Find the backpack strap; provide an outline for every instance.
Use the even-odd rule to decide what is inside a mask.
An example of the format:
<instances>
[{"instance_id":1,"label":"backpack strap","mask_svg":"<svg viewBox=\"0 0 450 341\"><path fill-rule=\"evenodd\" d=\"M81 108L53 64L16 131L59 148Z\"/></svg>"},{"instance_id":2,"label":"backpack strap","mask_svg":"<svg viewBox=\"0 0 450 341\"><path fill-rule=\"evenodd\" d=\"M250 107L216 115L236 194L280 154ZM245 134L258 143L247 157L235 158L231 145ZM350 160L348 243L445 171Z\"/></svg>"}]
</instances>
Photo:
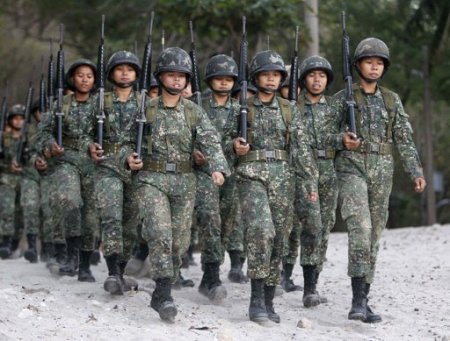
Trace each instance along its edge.
<instances>
[{"instance_id":1,"label":"backpack strap","mask_svg":"<svg viewBox=\"0 0 450 341\"><path fill-rule=\"evenodd\" d=\"M395 97L393 92L386 88L380 86L380 91L381 91L386 110L387 110L389 118L388 123L386 128L387 134L387 140L391 139L392 135L392 127L396 112L395 107Z\"/></svg>"},{"instance_id":2,"label":"backpack strap","mask_svg":"<svg viewBox=\"0 0 450 341\"><path fill-rule=\"evenodd\" d=\"M282 116L285 124L286 126L286 146L289 146L290 140L291 131L292 115L292 107L290 101L287 100L283 98L277 96L278 103L280 107Z\"/></svg>"}]
</instances>

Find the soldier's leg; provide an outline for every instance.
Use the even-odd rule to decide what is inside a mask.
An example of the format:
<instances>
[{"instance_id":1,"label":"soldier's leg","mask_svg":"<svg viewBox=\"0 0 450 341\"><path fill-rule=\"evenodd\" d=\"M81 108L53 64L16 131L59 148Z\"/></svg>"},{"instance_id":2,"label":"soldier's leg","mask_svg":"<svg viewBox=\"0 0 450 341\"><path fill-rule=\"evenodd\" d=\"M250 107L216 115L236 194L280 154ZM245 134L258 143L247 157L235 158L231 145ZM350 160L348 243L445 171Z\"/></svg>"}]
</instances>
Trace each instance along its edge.
<instances>
[{"instance_id":1,"label":"soldier's leg","mask_svg":"<svg viewBox=\"0 0 450 341\"><path fill-rule=\"evenodd\" d=\"M214 185L210 178L206 173L198 172L197 178L196 205L197 222L201 238L201 259L204 273L199 288L199 292L206 296L215 303L218 303L226 297L227 293L225 288L220 280L219 271L220 273L220 266L223 262L224 254L221 236L221 222L220 215L219 192L218 187Z\"/></svg>"},{"instance_id":2,"label":"soldier's leg","mask_svg":"<svg viewBox=\"0 0 450 341\"><path fill-rule=\"evenodd\" d=\"M121 276L120 261L120 256L123 252L123 229L122 225L123 209L123 181L113 173L102 169L96 175L95 191L97 198L96 202L99 216L102 235L103 251L108 269L108 276L104 283L104 290L113 295L123 295L123 285Z\"/></svg>"},{"instance_id":3,"label":"soldier's leg","mask_svg":"<svg viewBox=\"0 0 450 341\"><path fill-rule=\"evenodd\" d=\"M51 258L54 258L54 252L53 235L54 225L52 217L52 212L50 206L50 200L49 195L54 191L51 188L52 182L49 175L45 174L41 176L40 187L41 208L42 216L42 228L41 241L42 245L41 254L41 261L49 262Z\"/></svg>"},{"instance_id":4,"label":"soldier's leg","mask_svg":"<svg viewBox=\"0 0 450 341\"><path fill-rule=\"evenodd\" d=\"M348 173L338 173L339 198L341 209L341 215L348 232L349 242L349 258L348 275L351 277L353 298L352 299L352 306L348 316L349 319L362 320L367 320L367 299L365 277L369 274L370 270L371 235L372 229L369 206L368 190L366 180L361 177Z\"/></svg>"},{"instance_id":5,"label":"soldier's leg","mask_svg":"<svg viewBox=\"0 0 450 341\"><path fill-rule=\"evenodd\" d=\"M28 248L25 252L24 257L32 263L37 262L37 251L36 246L37 236L39 232L40 220L40 194L39 183L35 179L31 179L27 177L22 177L21 194L21 198L20 200L23 212L24 226L26 233L28 245Z\"/></svg>"},{"instance_id":6,"label":"soldier's leg","mask_svg":"<svg viewBox=\"0 0 450 341\"><path fill-rule=\"evenodd\" d=\"M15 194L16 196L15 188L8 183L9 179L8 180L7 174L0 174L0 190L2 197L0 201L0 257L5 260L11 256L11 244L14 231L15 201Z\"/></svg>"},{"instance_id":7,"label":"soldier's leg","mask_svg":"<svg viewBox=\"0 0 450 341\"><path fill-rule=\"evenodd\" d=\"M282 261L282 276L280 284L286 292L299 291L304 290L301 286L294 283L291 277L293 272L293 269L297 259L299 253L300 245L301 225L300 221L294 212L293 219L293 227L288 239L284 244L284 255Z\"/></svg>"}]
</instances>

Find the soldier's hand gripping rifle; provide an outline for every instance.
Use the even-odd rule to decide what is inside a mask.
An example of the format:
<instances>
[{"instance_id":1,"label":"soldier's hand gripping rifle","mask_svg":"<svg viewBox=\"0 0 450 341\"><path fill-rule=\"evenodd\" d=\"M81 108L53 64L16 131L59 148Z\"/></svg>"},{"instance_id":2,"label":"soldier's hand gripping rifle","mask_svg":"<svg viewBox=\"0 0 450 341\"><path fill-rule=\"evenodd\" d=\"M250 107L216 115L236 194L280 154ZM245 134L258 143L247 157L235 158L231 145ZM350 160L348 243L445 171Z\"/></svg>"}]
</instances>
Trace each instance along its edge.
<instances>
[{"instance_id":1,"label":"soldier's hand gripping rifle","mask_svg":"<svg viewBox=\"0 0 450 341\"><path fill-rule=\"evenodd\" d=\"M63 39L63 34L64 28L63 24L60 24L60 46L59 50L57 54L56 78L57 84L57 103L55 117L56 115L57 139L57 143L60 148L64 147L63 146L62 136L63 124L63 119L64 115L63 110L64 83L64 76L65 78L64 69L64 62Z\"/></svg>"},{"instance_id":2,"label":"soldier's hand gripping rifle","mask_svg":"<svg viewBox=\"0 0 450 341\"><path fill-rule=\"evenodd\" d=\"M353 90L352 85L353 81L352 72L352 66L350 57L349 42L349 37L346 30L346 23L345 12L343 11L341 15L342 23L342 51L343 73L343 77L345 84L345 94L347 110L347 114L348 120L350 127L350 132L354 134L355 140L357 135L356 129L355 116L355 105L356 105L353 94Z\"/></svg>"},{"instance_id":3,"label":"soldier's hand gripping rifle","mask_svg":"<svg viewBox=\"0 0 450 341\"><path fill-rule=\"evenodd\" d=\"M105 19L105 15L102 15L101 34L100 44L99 45L98 50L97 69L96 86L98 93L98 103L97 126L97 143L102 147L103 139L103 128L105 116L104 104L105 82L105 68L104 45L104 35Z\"/></svg>"},{"instance_id":4,"label":"soldier's hand gripping rifle","mask_svg":"<svg viewBox=\"0 0 450 341\"><path fill-rule=\"evenodd\" d=\"M193 95L193 99L196 104L202 107L201 90L200 79L197 60L196 53L194 38L193 25L192 21L189 21L189 25L191 38L191 49L189 53L190 56L192 61L193 70L193 75L191 80L191 84Z\"/></svg>"},{"instance_id":5,"label":"soldier's hand gripping rifle","mask_svg":"<svg viewBox=\"0 0 450 341\"><path fill-rule=\"evenodd\" d=\"M299 28L300 27L296 26L295 43L295 48L294 53L291 60L291 64L289 84L288 93L288 97L289 101L294 104L297 102L298 98L298 66L299 68L298 61L298 42Z\"/></svg>"},{"instance_id":6,"label":"soldier's hand gripping rifle","mask_svg":"<svg viewBox=\"0 0 450 341\"><path fill-rule=\"evenodd\" d=\"M47 105L46 109L50 111L51 110L52 110L53 103L55 90L55 68L53 58L52 39L50 39L50 55L48 64L47 93L48 98L47 99Z\"/></svg>"},{"instance_id":7,"label":"soldier's hand gripping rifle","mask_svg":"<svg viewBox=\"0 0 450 341\"><path fill-rule=\"evenodd\" d=\"M152 31L154 16L154 12L152 11L150 16L149 23L149 28L147 40L145 47L143 59L142 72L140 83L141 101L139 109L139 114L137 120L137 127L136 150L137 155L140 160L142 157L142 144L145 122L146 124L146 108L147 94L150 83L151 77L152 43Z\"/></svg>"},{"instance_id":8,"label":"soldier's hand gripping rifle","mask_svg":"<svg viewBox=\"0 0 450 341\"><path fill-rule=\"evenodd\" d=\"M240 43L240 54L238 76L238 83L240 86L240 92L239 101L240 107L239 136L243 138L247 142L247 119L248 115L247 94L247 81L248 77L247 73L248 55L248 45L246 33L246 18L244 15L242 18L242 35Z\"/></svg>"},{"instance_id":9,"label":"soldier's hand gripping rifle","mask_svg":"<svg viewBox=\"0 0 450 341\"><path fill-rule=\"evenodd\" d=\"M1 117L0 118L0 158L4 158L4 148L3 139L6 122L7 110L7 104L8 86L8 82L6 82L6 87L5 93L2 99L1 107L0 112Z\"/></svg>"},{"instance_id":10,"label":"soldier's hand gripping rifle","mask_svg":"<svg viewBox=\"0 0 450 341\"><path fill-rule=\"evenodd\" d=\"M25 116L23 124L21 128L21 132L19 140L17 146L14 160L19 168L23 163L23 154L27 143L28 133L28 127L30 119L32 100L33 102L33 86L31 80L30 82L26 100L25 112Z\"/></svg>"}]
</instances>

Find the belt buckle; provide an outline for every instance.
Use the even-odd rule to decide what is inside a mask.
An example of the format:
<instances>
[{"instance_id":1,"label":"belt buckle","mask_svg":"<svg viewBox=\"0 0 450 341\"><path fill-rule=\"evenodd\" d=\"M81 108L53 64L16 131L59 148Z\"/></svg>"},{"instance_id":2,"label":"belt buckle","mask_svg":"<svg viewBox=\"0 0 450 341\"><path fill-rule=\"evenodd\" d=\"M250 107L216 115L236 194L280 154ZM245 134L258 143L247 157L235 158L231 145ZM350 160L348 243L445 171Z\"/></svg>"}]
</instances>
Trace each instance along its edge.
<instances>
[{"instance_id":1,"label":"belt buckle","mask_svg":"<svg viewBox=\"0 0 450 341\"><path fill-rule=\"evenodd\" d=\"M177 166L175 163L166 163L165 167L165 171L168 172L176 172Z\"/></svg>"},{"instance_id":2,"label":"belt buckle","mask_svg":"<svg viewBox=\"0 0 450 341\"><path fill-rule=\"evenodd\" d=\"M275 161L276 157L276 152L272 150L266 150L265 153L266 162L271 162Z\"/></svg>"},{"instance_id":3,"label":"belt buckle","mask_svg":"<svg viewBox=\"0 0 450 341\"><path fill-rule=\"evenodd\" d=\"M318 158L325 158L326 156L326 151L324 150L317 150L317 154Z\"/></svg>"}]
</instances>

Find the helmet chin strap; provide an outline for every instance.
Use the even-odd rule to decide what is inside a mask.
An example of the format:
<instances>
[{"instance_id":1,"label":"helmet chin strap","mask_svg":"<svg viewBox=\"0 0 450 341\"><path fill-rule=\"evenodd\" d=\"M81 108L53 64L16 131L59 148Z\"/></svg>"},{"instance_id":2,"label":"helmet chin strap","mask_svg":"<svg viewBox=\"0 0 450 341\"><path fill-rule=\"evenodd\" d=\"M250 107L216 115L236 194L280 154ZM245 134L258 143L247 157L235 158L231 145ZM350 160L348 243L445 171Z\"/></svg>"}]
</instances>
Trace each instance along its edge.
<instances>
[{"instance_id":1,"label":"helmet chin strap","mask_svg":"<svg viewBox=\"0 0 450 341\"><path fill-rule=\"evenodd\" d=\"M178 95L185 89L181 89L168 87L161 83L161 87L166 90L169 94L174 95Z\"/></svg>"},{"instance_id":2,"label":"helmet chin strap","mask_svg":"<svg viewBox=\"0 0 450 341\"><path fill-rule=\"evenodd\" d=\"M123 89L126 88L132 87L136 82L137 81L132 81L134 82L121 83L117 82L113 82L114 85L118 87Z\"/></svg>"},{"instance_id":3,"label":"helmet chin strap","mask_svg":"<svg viewBox=\"0 0 450 341\"><path fill-rule=\"evenodd\" d=\"M278 90L279 89L274 89L263 87L256 85L256 87L258 90L267 94L273 94L277 92Z\"/></svg>"}]
</instances>

